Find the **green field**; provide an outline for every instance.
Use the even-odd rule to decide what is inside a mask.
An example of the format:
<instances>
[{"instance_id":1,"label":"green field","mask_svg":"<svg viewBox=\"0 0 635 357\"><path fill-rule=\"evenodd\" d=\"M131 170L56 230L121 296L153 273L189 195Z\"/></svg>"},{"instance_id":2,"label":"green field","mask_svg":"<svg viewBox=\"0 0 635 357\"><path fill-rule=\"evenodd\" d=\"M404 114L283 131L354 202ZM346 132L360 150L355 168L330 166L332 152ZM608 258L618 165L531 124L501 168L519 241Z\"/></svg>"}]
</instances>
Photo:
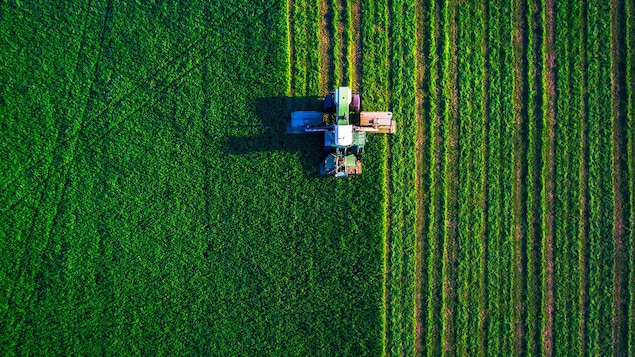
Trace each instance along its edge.
<instances>
[{"instance_id":1,"label":"green field","mask_svg":"<svg viewBox=\"0 0 635 357\"><path fill-rule=\"evenodd\" d=\"M481 3L426 0L314 0L207 2L85 0L72 3L0 0L0 352L4 355L369 355L635 355L635 63L635 4L631 1L488 0ZM399 127L394 137L371 136L364 155L364 174L344 179L318 177L318 164L323 156L320 136L288 136L284 128L292 109L311 109L326 90L342 84L361 90L363 111L392 110Z\"/></svg>"}]
</instances>

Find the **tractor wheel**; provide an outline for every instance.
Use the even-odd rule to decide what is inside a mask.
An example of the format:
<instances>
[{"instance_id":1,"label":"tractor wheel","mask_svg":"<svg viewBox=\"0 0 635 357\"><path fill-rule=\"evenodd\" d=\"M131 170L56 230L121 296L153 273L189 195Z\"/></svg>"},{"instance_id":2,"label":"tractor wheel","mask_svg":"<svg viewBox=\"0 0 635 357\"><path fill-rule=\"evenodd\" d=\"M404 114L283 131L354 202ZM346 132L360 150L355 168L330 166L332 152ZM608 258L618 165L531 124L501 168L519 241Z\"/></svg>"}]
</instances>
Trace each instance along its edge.
<instances>
[{"instance_id":1,"label":"tractor wheel","mask_svg":"<svg viewBox=\"0 0 635 357\"><path fill-rule=\"evenodd\" d=\"M323 112L327 114L331 114L335 113L335 106L333 94L327 94L325 98L324 99L324 105Z\"/></svg>"},{"instance_id":2,"label":"tractor wheel","mask_svg":"<svg viewBox=\"0 0 635 357\"><path fill-rule=\"evenodd\" d=\"M358 94L353 94L351 106L351 109L350 109L352 113L359 113L361 108L361 102L360 95Z\"/></svg>"}]
</instances>

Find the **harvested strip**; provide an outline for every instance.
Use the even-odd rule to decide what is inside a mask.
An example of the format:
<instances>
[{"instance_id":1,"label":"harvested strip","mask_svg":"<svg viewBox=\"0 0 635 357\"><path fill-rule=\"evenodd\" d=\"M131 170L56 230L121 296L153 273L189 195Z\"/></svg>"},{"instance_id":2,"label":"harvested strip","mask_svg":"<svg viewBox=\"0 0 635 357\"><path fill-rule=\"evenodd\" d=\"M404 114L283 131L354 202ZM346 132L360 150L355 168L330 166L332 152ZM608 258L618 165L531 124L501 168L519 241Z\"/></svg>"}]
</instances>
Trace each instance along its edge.
<instances>
[{"instance_id":1,"label":"harvested strip","mask_svg":"<svg viewBox=\"0 0 635 357\"><path fill-rule=\"evenodd\" d=\"M526 5L524 1L516 0L514 4L514 20L515 24L513 40L514 48L514 121L513 139L514 143L513 160L514 183L512 197L513 203L513 215L514 219L513 226L514 235L513 248L514 256L513 285L514 317L513 321L514 337L513 355L520 355L525 353L524 342L526 333L526 311L525 300L527 275L526 270L526 259L524 255L526 251L526 223L523 219L526 215L526 207L523 203L527 201L526 178L527 173L525 165L527 158L527 101L528 97L527 60L527 23L524 15L526 11Z\"/></svg>"},{"instance_id":2,"label":"harvested strip","mask_svg":"<svg viewBox=\"0 0 635 357\"><path fill-rule=\"evenodd\" d=\"M605 327L612 325L612 303L611 299L612 285L607 277L611 277L613 258L613 193L611 180L605 179L612 175L611 159L612 155L610 93L610 31L602 31L601 28L609 23L609 11L608 4L589 3L587 10L588 40L588 86L589 90L588 113L588 146L590 163L588 172L589 206L589 297L591 303L589 308L587 353L594 355L613 352L611 334L604 333Z\"/></svg>"},{"instance_id":3,"label":"harvested strip","mask_svg":"<svg viewBox=\"0 0 635 357\"><path fill-rule=\"evenodd\" d=\"M445 71L443 77L443 97L447 99L444 104L444 167L443 176L444 198L443 263L442 267L443 285L443 349L445 354L454 351L456 342L455 323L457 298L456 289L457 239L458 202L457 198L458 192L458 168L456 164L459 160L458 96L457 85L457 25L456 21L457 15L457 5L453 2L448 2L443 10L444 31L446 38L443 55Z\"/></svg>"},{"instance_id":4,"label":"harvested strip","mask_svg":"<svg viewBox=\"0 0 635 357\"><path fill-rule=\"evenodd\" d=\"M379 108L387 107L388 99L388 53L387 49L388 41L387 33L382 30L386 27L387 17L386 1L374 1L364 0L361 5L361 30L362 46L364 53L361 58L364 68L373 68L373 71L362 71L361 78L365 104ZM391 268L391 263L388 257L392 254L391 249L391 239L389 227L391 226L390 216L385 213L383 223L384 244L383 249L383 285L382 330L383 354L388 354L388 349L391 338L392 325L390 321L391 309L389 291L389 276ZM382 153L383 162L381 166L385 179L382 183L383 201L384 212L388 212L388 208L391 201L390 189L391 183L389 160L391 154L389 145L385 137L375 137L379 143L378 148Z\"/></svg>"},{"instance_id":5,"label":"harvested strip","mask_svg":"<svg viewBox=\"0 0 635 357\"><path fill-rule=\"evenodd\" d=\"M428 303L427 308L428 314L427 319L426 348L428 355L439 355L441 351L441 331L438 327L442 325L441 306L441 298L442 288L439 283L441 276L441 268L443 237L439 229L444 223L441 204L443 200L443 193L441 185L442 179L441 174L443 170L443 133L441 129L442 107L437 104L441 97L439 88L441 88L440 75L443 69L440 59L443 43L441 32L441 3L432 0L428 5L430 9L430 21L429 25L430 37L430 49L428 62L430 67L430 88L434 88L430 93L430 105L429 109L431 117L430 136L430 191L431 198L429 208L430 223L428 229L428 239L430 245L427 270L428 274L427 299Z\"/></svg>"},{"instance_id":6,"label":"harvested strip","mask_svg":"<svg viewBox=\"0 0 635 357\"><path fill-rule=\"evenodd\" d=\"M423 10L423 0L416 0L415 16L416 26L416 109L416 122L417 126L415 156L415 163L416 167L415 176L416 197L415 258L415 311L414 318L415 328L414 355L419 356L424 354L423 333L426 323L425 305L423 287L427 285L425 270L428 255L427 244L424 244L425 238L425 227L429 226L429 221L425 205L429 204L429 195L430 187L425 179L429 174L429 158L425 153L430 151L430 127L429 123L430 117L428 109L429 103L429 69L426 61L429 51L427 33L424 26L428 21L429 14Z\"/></svg>"},{"instance_id":7,"label":"harvested strip","mask_svg":"<svg viewBox=\"0 0 635 357\"><path fill-rule=\"evenodd\" d=\"M546 355L553 355L554 301L554 228L555 164L554 160L555 154L556 87L555 58L554 4L553 0L546 0L544 5L545 19L544 29L543 76L543 122L543 141L542 154L544 162L542 170L542 188L541 199L543 208L542 217L543 235L542 240L543 262L543 278L542 287L544 296L543 305L542 331L543 351Z\"/></svg>"},{"instance_id":8,"label":"harvested strip","mask_svg":"<svg viewBox=\"0 0 635 357\"><path fill-rule=\"evenodd\" d=\"M489 4L489 26L487 35L489 63L488 79L489 83L489 96L488 111L499 114L490 116L489 125L489 154L487 167L489 188L487 199L488 221L488 244L487 259L489 267L488 272L488 291L497 292L491 295L487 302L487 309L489 313L488 345L487 354L504 354L506 340L498 338L504 331L509 315L506 310L507 303L506 288L509 283L505 273L508 269L504 267L506 243L504 210L505 204L504 200L505 180L502 167L505 159L503 153L504 142L503 133L503 121L502 114L505 109L503 88L504 84L503 61L504 54L500 37L502 22L503 5L501 1L491 0Z\"/></svg>"},{"instance_id":9,"label":"harvested strip","mask_svg":"<svg viewBox=\"0 0 635 357\"><path fill-rule=\"evenodd\" d=\"M513 208L512 204L513 184L513 162L512 157L513 143L511 134L513 130L513 82L514 78L513 57L513 51L509 45L513 39L513 31L512 22L508 20L513 17L512 3L508 1L503 1L500 6L501 18L497 44L500 44L500 100L501 108L500 117L501 159L500 164L502 208L502 230L501 234L502 244L500 248L500 259L502 280L501 307L504 317L501 326L501 336L511 336L513 332L513 306L512 302L513 296L512 284L513 276L511 271L513 251ZM512 339L502 339L501 354L508 355L512 354Z\"/></svg>"},{"instance_id":10,"label":"harvested strip","mask_svg":"<svg viewBox=\"0 0 635 357\"><path fill-rule=\"evenodd\" d=\"M573 78L579 75L575 67L579 62L579 52L571 49L580 47L571 33L577 34L581 30L572 24L579 18L578 12L574 11L575 4L564 2L556 2L556 38L555 49L557 53L558 63L557 89L558 95L556 99L558 118L555 143L556 163L555 227L554 238L554 278L558 285L555 296L554 325L554 354L560 355L579 350L579 263L578 249L579 207L580 203L579 192L579 166L581 155L579 146L580 126L581 122L579 104L580 78ZM566 182L570 184L558 185Z\"/></svg>"},{"instance_id":11,"label":"harvested strip","mask_svg":"<svg viewBox=\"0 0 635 357\"><path fill-rule=\"evenodd\" d=\"M482 198L479 182L482 175L482 169L478 154L481 150L482 144L481 130L483 117L482 106L482 32L472 30L482 28L482 9L477 4L468 6L460 6L458 10L458 48L471 48L472 52L463 55L458 64L458 88L460 92L458 108L460 121L459 132L460 143L459 154L458 216L457 259L457 286L456 351L457 355L477 355L478 347L478 311L479 297L478 242L475 238L479 236L481 228L480 211L478 204Z\"/></svg>"},{"instance_id":12,"label":"harvested strip","mask_svg":"<svg viewBox=\"0 0 635 357\"><path fill-rule=\"evenodd\" d=\"M528 49L527 53L528 61L528 106L527 115L528 119L527 184L527 300L527 337L528 343L527 350L528 354L540 354L540 307L542 303L542 291L540 285L540 270L542 258L540 247L540 193L542 188L540 177L540 172L542 167L541 146L542 118L541 114L542 98L539 94L542 90L542 67L540 51L542 44L542 38L538 21L540 17L540 8L536 1L530 1L526 12L528 27L534 30L528 32Z\"/></svg>"}]
</instances>

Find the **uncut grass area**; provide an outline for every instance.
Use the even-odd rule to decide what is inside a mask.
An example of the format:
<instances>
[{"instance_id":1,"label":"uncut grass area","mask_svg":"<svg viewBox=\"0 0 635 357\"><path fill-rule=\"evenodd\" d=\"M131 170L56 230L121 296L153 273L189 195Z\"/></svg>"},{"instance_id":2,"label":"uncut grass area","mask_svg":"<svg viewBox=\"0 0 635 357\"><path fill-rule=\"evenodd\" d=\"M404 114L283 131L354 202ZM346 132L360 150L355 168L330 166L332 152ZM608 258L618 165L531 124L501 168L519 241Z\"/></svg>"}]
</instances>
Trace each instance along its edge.
<instances>
[{"instance_id":1,"label":"uncut grass area","mask_svg":"<svg viewBox=\"0 0 635 357\"><path fill-rule=\"evenodd\" d=\"M289 113L289 63L286 1L240 1L216 5L201 1L160 4L131 4L94 0L65 5L49 0L33 6L25 2L0 3L0 247L0 350L6 355L156 355L380 355L382 346L382 234L383 228L382 153L378 152L379 140L369 140L364 157L364 175L344 180L318 177L317 165L322 158L321 137L289 137L283 132Z\"/></svg>"}]
</instances>

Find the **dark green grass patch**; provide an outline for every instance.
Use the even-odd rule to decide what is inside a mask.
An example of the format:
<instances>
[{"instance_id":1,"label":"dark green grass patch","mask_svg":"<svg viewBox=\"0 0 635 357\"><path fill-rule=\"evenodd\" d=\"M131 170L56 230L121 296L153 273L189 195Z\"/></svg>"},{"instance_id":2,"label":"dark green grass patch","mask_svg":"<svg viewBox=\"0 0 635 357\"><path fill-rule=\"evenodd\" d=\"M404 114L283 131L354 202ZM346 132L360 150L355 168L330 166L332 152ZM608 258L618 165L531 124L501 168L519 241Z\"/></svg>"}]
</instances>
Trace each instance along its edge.
<instances>
[{"instance_id":1,"label":"dark green grass patch","mask_svg":"<svg viewBox=\"0 0 635 357\"><path fill-rule=\"evenodd\" d=\"M1 26L2 49L2 137L2 165L0 249L4 252L0 261L0 343L9 354L276 355L377 355L380 349L381 273L381 192L372 190L379 177L379 141L371 140L365 155L364 175L346 180L323 179L316 176L322 153L319 139L287 136L283 129L288 116L288 57L285 1L215 6L193 1L187 4L130 5L93 1L71 9L1 5L5 20ZM23 36L44 36L36 41L19 40Z\"/></svg>"}]
</instances>

